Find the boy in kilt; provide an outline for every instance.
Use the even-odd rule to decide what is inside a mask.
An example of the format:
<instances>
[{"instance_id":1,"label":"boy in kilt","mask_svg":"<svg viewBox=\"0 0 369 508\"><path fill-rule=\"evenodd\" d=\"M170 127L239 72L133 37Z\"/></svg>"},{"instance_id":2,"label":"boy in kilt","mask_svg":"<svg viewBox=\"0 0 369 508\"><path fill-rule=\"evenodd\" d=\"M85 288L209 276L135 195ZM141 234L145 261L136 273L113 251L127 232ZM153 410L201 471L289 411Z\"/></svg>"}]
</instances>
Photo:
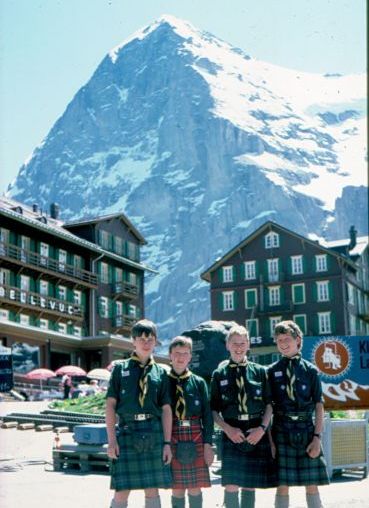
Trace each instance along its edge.
<instances>
[{"instance_id":1,"label":"boy in kilt","mask_svg":"<svg viewBox=\"0 0 369 508\"><path fill-rule=\"evenodd\" d=\"M172 508L185 508L185 493L187 489L190 508L202 508L202 487L210 487L209 466L213 463L214 455L212 448L213 418L210 406L207 386L205 380L191 372L188 367L192 357L192 339L184 336L177 336L170 342L169 351L172 368L169 374L169 378L173 417L172 440L172 450L173 456L171 464L173 480L172 491Z\"/></svg>"},{"instance_id":2,"label":"boy in kilt","mask_svg":"<svg viewBox=\"0 0 369 508\"><path fill-rule=\"evenodd\" d=\"M321 448L321 435L323 427L324 411L322 400L322 390L318 372L315 366L301 357L303 335L297 324L292 321L283 321L276 325L274 335L278 350L282 355L281 359L269 367L268 374L272 392L274 416L272 430L273 442L273 453L276 454L278 473L278 485L275 503L275 508L287 508L289 504L289 486L305 486L307 503L308 508L318 508L322 507L317 485L329 484L326 464ZM313 423L313 415L315 411L315 423Z\"/></svg>"},{"instance_id":3,"label":"boy in kilt","mask_svg":"<svg viewBox=\"0 0 369 508\"><path fill-rule=\"evenodd\" d=\"M171 473L170 469L171 453L170 443L172 423L168 378L166 371L153 360L152 353L157 342L156 326L151 321L141 320L132 327L131 333L135 351L129 359L116 363L113 369L107 393L106 406L106 420L108 439L108 457L112 459L111 488L116 490L110 508L127 508L130 490L145 489L145 508L160 508L160 500L158 488L171 488ZM118 434L115 428L118 415Z\"/></svg>"},{"instance_id":4,"label":"boy in kilt","mask_svg":"<svg viewBox=\"0 0 369 508\"><path fill-rule=\"evenodd\" d=\"M255 488L267 488L276 486L275 472L267 430L272 415L271 396L266 371L261 365L248 361L246 356L250 346L248 333L245 327L239 326L233 326L229 332L226 343L226 347L230 354L230 359L222 362L213 373L211 384L211 407L213 411L214 421L223 429L222 440L222 484L225 488L224 505L228 508L253 508L255 504ZM241 500L239 500L239 488L241 488Z\"/></svg>"}]
</instances>

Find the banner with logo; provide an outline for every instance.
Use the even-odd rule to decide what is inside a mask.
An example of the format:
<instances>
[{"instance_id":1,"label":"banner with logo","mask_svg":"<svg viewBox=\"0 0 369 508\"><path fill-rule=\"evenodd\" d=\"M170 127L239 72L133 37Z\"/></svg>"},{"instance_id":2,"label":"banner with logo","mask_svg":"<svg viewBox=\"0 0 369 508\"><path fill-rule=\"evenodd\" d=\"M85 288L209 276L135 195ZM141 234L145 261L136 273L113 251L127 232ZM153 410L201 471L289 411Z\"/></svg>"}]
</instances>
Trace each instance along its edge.
<instances>
[{"instance_id":1,"label":"banner with logo","mask_svg":"<svg viewBox=\"0 0 369 508\"><path fill-rule=\"evenodd\" d=\"M329 337L304 337L302 353L303 357L318 367L321 378L326 409L369 409L369 336L331 336Z\"/></svg>"}]
</instances>

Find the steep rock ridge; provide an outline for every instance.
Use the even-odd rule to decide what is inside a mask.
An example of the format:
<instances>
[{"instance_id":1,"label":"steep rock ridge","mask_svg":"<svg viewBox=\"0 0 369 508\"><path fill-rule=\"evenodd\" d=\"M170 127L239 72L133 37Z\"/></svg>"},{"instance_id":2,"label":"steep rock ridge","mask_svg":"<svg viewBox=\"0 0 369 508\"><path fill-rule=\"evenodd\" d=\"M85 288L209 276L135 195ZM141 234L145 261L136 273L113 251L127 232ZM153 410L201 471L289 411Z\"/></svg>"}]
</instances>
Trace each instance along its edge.
<instances>
[{"instance_id":1,"label":"steep rock ridge","mask_svg":"<svg viewBox=\"0 0 369 508\"><path fill-rule=\"evenodd\" d=\"M126 213L150 243L143 253L146 261L161 272L147 279L147 315L161 324L161 335L166 338L209 318L209 300L206 285L199 280L199 274L217 258L269 218L304 235L312 232L328 238L345 237L351 224L355 224L360 234L366 233L366 220L358 220L352 209L352 199L366 212L367 208L365 173L366 139L365 98L365 80L363 76L319 76L285 69L252 59L242 51L173 17L164 16L112 50L103 60L87 84L79 90L41 145L37 147L9 190L9 195L30 204L36 201L43 207L54 201L60 203L64 219L122 211Z\"/></svg>"}]
</instances>

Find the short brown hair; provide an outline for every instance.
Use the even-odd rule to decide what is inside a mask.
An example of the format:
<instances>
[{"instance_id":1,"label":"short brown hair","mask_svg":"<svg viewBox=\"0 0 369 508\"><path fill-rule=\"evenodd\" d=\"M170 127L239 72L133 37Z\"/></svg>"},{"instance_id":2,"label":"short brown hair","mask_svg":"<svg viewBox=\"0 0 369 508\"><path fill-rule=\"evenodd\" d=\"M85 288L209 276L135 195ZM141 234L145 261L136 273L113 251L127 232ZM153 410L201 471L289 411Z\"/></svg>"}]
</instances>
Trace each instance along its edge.
<instances>
[{"instance_id":1,"label":"short brown hair","mask_svg":"<svg viewBox=\"0 0 369 508\"><path fill-rule=\"evenodd\" d=\"M143 334L148 336L151 334L155 336L156 339L157 337L157 330L156 326L152 321L145 319L143 319L134 324L131 330L131 337L134 338L139 337Z\"/></svg>"},{"instance_id":2,"label":"short brown hair","mask_svg":"<svg viewBox=\"0 0 369 508\"><path fill-rule=\"evenodd\" d=\"M226 341L229 342L230 338L235 335L245 336L248 341L249 341L249 334L247 329L246 328L246 327L239 325L235 325L233 326L232 326L227 335Z\"/></svg>"},{"instance_id":3,"label":"short brown hair","mask_svg":"<svg viewBox=\"0 0 369 508\"><path fill-rule=\"evenodd\" d=\"M303 334L300 328L294 321L290 320L285 320L287 321L282 321L276 324L274 330L274 338L281 334L288 334L295 338L299 337L303 340Z\"/></svg>"},{"instance_id":4,"label":"short brown hair","mask_svg":"<svg viewBox=\"0 0 369 508\"><path fill-rule=\"evenodd\" d=\"M184 336L175 336L171 341L169 347L169 353L171 353L174 348L179 346L182 347L188 347L192 354L192 350L193 344L192 338Z\"/></svg>"}]
</instances>

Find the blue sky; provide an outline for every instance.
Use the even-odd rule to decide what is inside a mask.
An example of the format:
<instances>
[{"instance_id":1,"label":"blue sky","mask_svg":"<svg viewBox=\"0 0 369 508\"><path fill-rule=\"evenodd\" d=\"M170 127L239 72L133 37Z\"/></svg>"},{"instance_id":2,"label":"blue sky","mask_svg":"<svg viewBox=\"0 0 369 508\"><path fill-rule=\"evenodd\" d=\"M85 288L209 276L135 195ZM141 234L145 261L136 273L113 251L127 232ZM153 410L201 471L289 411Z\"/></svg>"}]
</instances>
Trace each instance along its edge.
<instances>
[{"instance_id":1,"label":"blue sky","mask_svg":"<svg viewBox=\"0 0 369 508\"><path fill-rule=\"evenodd\" d=\"M337 72L346 74L366 72L366 0L252 0L123 0L0 0L0 193L6 190L7 185L13 180L23 162L48 133L52 126L80 87L87 82L106 53L133 32L150 23L163 14L170 14L189 21L198 28L208 31L245 51L253 57L286 67L318 73Z\"/></svg>"}]
</instances>

